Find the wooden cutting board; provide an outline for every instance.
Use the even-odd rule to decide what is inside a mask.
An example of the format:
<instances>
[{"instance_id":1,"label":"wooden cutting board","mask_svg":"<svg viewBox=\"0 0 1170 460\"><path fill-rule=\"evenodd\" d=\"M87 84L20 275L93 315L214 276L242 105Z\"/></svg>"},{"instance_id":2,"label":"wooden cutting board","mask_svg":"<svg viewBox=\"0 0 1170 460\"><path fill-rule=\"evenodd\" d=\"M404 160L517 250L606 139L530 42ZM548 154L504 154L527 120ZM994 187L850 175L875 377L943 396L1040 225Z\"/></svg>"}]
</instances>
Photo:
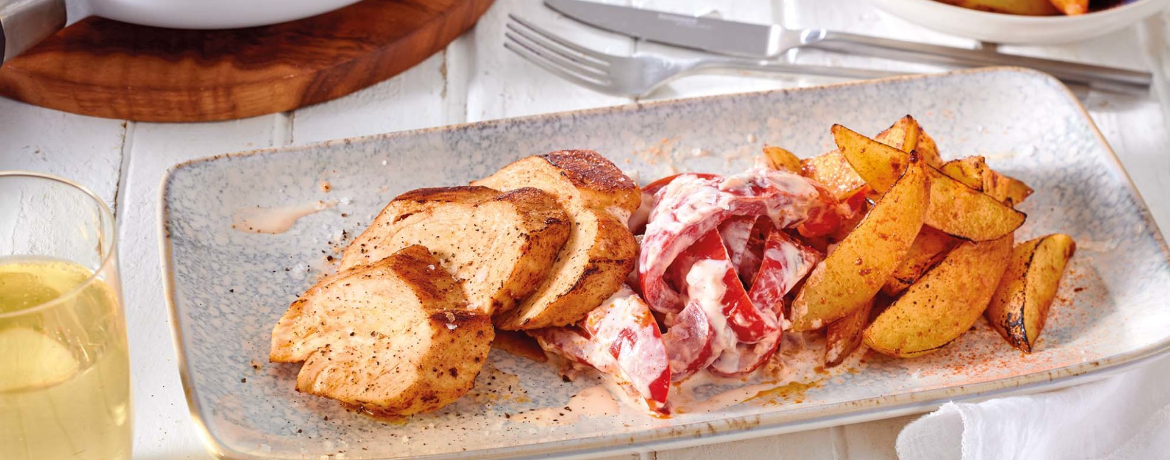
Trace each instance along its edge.
<instances>
[{"instance_id":1,"label":"wooden cutting board","mask_svg":"<svg viewBox=\"0 0 1170 460\"><path fill-rule=\"evenodd\" d=\"M339 10L307 19L265 27L211 31L164 29L127 24L95 17L75 24L0 67L0 95L40 106L90 116L156 122L190 122L234 119L290 110L340 97L391 77L425 60L474 25L494 0L366 0Z\"/></svg>"}]
</instances>

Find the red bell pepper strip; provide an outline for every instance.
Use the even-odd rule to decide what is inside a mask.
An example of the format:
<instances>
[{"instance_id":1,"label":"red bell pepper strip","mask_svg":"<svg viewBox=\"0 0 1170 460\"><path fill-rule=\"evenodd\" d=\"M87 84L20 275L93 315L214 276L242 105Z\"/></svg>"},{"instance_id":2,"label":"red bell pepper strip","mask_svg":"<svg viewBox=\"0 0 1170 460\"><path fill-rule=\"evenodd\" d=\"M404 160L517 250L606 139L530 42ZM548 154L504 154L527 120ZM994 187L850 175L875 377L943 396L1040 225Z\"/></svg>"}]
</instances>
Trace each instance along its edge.
<instances>
[{"instance_id":1,"label":"red bell pepper strip","mask_svg":"<svg viewBox=\"0 0 1170 460\"><path fill-rule=\"evenodd\" d=\"M820 252L803 244L780 230L773 230L769 235L764 247L763 260L748 295L753 303L762 309L766 309L776 312L778 319L782 319L783 299L824 257Z\"/></svg>"},{"instance_id":2,"label":"red bell pepper strip","mask_svg":"<svg viewBox=\"0 0 1170 460\"><path fill-rule=\"evenodd\" d=\"M732 349L724 350L720 355L708 368L712 374L723 377L739 377L753 372L767 362L778 349L782 333L780 329L776 329L761 341L751 344L738 344Z\"/></svg>"},{"instance_id":3,"label":"red bell pepper strip","mask_svg":"<svg viewBox=\"0 0 1170 460\"><path fill-rule=\"evenodd\" d=\"M643 193L647 193L651 195L655 195L660 190L674 180L683 175L696 177L704 179L710 179L719 178L720 176L716 174L706 173L682 173L663 177L654 181L642 188Z\"/></svg>"},{"instance_id":4,"label":"red bell pepper strip","mask_svg":"<svg viewBox=\"0 0 1170 460\"><path fill-rule=\"evenodd\" d=\"M686 267L686 291L691 301L699 300L710 321L717 324L723 321L734 334L734 343L756 343L780 327L771 311L761 309L752 303L732 264L719 232L711 231L702 237L686 250L686 256L680 258L680 262L691 262L690 267ZM705 294L710 294L710 298L706 298Z\"/></svg>"},{"instance_id":5,"label":"red bell pepper strip","mask_svg":"<svg viewBox=\"0 0 1170 460\"><path fill-rule=\"evenodd\" d=\"M575 326L548 328L530 331L545 350L563 355L575 361L592 366L616 380L632 392L647 400L652 409L664 407L668 396L671 375L666 348L656 322L646 304L629 288L625 286L599 307L591 311L581 323Z\"/></svg>"},{"instance_id":6,"label":"red bell pepper strip","mask_svg":"<svg viewBox=\"0 0 1170 460\"><path fill-rule=\"evenodd\" d=\"M801 236L808 238L830 235L837 231L841 224L849 221L862 211L865 201L866 195L869 190L869 186L862 186L855 193L839 203L832 201L832 194L822 189L822 199L825 205L814 209L808 218L797 227Z\"/></svg>"},{"instance_id":7,"label":"red bell pepper strip","mask_svg":"<svg viewBox=\"0 0 1170 460\"><path fill-rule=\"evenodd\" d=\"M780 321L783 317L783 299L799 281L803 279L823 257L818 251L802 244L782 231L773 228L765 244L763 260L748 295L752 302L757 308L771 312ZM767 362L777 350L782 333L777 330L757 343L746 344L740 343L734 349L724 350L709 368L713 374L725 377L738 377L751 373Z\"/></svg>"},{"instance_id":8,"label":"red bell pepper strip","mask_svg":"<svg viewBox=\"0 0 1170 460\"><path fill-rule=\"evenodd\" d=\"M718 228L719 233L722 238L730 259L737 272L742 275L745 268L753 264L753 260L757 265L760 261L755 254L751 253L749 246L754 228L757 220L767 220L760 219L756 216L737 216L724 221Z\"/></svg>"},{"instance_id":9,"label":"red bell pepper strip","mask_svg":"<svg viewBox=\"0 0 1170 460\"><path fill-rule=\"evenodd\" d=\"M736 251L732 245L725 239L731 259L741 280L745 286L750 288L760 267L762 261L765 243L774 226L769 219L761 218L756 218L750 232L742 253L737 256ZM722 226L720 235L723 235Z\"/></svg>"},{"instance_id":10,"label":"red bell pepper strip","mask_svg":"<svg viewBox=\"0 0 1170 460\"><path fill-rule=\"evenodd\" d=\"M689 302L685 308L675 317L673 323L662 336L669 360L672 381L680 381L709 366L717 357L714 349L715 341L715 333L710 324L707 317L698 302Z\"/></svg>"},{"instance_id":11,"label":"red bell pepper strip","mask_svg":"<svg viewBox=\"0 0 1170 460\"><path fill-rule=\"evenodd\" d=\"M635 235L639 235L643 234L651 212L654 206L655 194L669 183L684 174L674 174L654 181L642 189L642 201L640 206L631 216L629 223L629 227ZM685 173L685 175L708 179L720 177L715 174L703 173Z\"/></svg>"},{"instance_id":12,"label":"red bell pepper strip","mask_svg":"<svg viewBox=\"0 0 1170 460\"><path fill-rule=\"evenodd\" d=\"M693 175L680 175L669 182L655 194L655 205L646 228L638 264L639 278L643 294L652 309L665 314L677 314L684 306L683 296L666 284L663 276L675 258L700 238L733 216L766 216L778 228L785 228L803 221L826 205L821 192L807 179L787 172L762 169L755 169L739 175L721 178L704 178Z\"/></svg>"}]
</instances>

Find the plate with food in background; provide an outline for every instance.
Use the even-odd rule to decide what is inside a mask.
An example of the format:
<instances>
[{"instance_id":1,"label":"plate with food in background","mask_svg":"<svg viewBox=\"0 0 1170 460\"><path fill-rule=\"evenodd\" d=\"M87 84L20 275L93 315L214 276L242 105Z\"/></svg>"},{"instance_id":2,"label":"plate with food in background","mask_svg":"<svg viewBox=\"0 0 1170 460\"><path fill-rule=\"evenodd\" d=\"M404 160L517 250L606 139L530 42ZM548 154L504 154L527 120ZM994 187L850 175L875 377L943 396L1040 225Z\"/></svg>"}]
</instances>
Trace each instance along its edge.
<instances>
[{"instance_id":1,"label":"plate with food in background","mask_svg":"<svg viewBox=\"0 0 1170 460\"><path fill-rule=\"evenodd\" d=\"M1131 26L1143 19L1162 11L1168 2L1163 0L870 0L876 7L903 19L942 32L996 44L1050 45L1091 39Z\"/></svg>"},{"instance_id":2,"label":"plate with food in background","mask_svg":"<svg viewBox=\"0 0 1170 460\"><path fill-rule=\"evenodd\" d=\"M213 452L225 458L375 458L616 454L740 439L927 411L948 400L1047 390L1095 378L1170 350L1170 260L1161 234L1115 156L1073 95L1058 80L1032 70L997 68L797 89L678 100L485 122L212 157L175 166L164 181L161 217L166 287L189 405Z\"/></svg>"}]
</instances>

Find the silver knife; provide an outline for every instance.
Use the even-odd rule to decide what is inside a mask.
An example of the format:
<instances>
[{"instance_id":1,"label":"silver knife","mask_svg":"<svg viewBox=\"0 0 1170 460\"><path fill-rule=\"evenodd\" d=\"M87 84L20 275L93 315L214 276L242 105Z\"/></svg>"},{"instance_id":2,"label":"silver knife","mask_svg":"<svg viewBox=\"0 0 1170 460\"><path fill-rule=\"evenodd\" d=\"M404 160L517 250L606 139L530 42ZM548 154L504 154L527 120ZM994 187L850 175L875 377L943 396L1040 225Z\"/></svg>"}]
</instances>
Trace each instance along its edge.
<instances>
[{"instance_id":1,"label":"silver knife","mask_svg":"<svg viewBox=\"0 0 1170 460\"><path fill-rule=\"evenodd\" d=\"M765 25L739 22L710 18L689 16L643 9L576 0L545 0L546 5L566 16L598 28L642 39L715 53L751 57L774 58L784 51L778 40L784 29L777 25Z\"/></svg>"},{"instance_id":2,"label":"silver knife","mask_svg":"<svg viewBox=\"0 0 1170 460\"><path fill-rule=\"evenodd\" d=\"M64 28L93 14L93 9L86 0L0 0L0 63L8 61Z\"/></svg>"},{"instance_id":3,"label":"silver knife","mask_svg":"<svg viewBox=\"0 0 1170 460\"><path fill-rule=\"evenodd\" d=\"M696 17L644 9L576 0L544 0L549 7L569 17L592 26L633 37L666 44L721 54L766 58L774 58L790 49L802 47L906 61L964 67L997 66L1012 66L1029 67L1046 72L1068 83L1087 84L1095 88L1133 92L1147 92L1153 77L1149 72L998 53L992 50L977 50L896 40L818 29L787 29L779 25L755 24L703 17Z\"/></svg>"}]
</instances>

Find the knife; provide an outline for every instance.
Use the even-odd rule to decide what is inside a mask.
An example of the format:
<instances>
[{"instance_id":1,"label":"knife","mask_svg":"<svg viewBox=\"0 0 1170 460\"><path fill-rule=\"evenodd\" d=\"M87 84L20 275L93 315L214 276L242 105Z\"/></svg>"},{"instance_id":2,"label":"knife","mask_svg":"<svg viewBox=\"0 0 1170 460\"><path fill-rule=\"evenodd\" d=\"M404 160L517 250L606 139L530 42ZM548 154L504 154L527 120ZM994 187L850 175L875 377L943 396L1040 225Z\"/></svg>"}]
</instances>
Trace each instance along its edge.
<instances>
[{"instance_id":1,"label":"knife","mask_svg":"<svg viewBox=\"0 0 1170 460\"><path fill-rule=\"evenodd\" d=\"M573 19L598 28L625 35L666 44L722 54L764 58L775 58L782 52L778 39L783 29L776 25L765 25L739 22L710 18L689 16L644 9L575 0L544 0L547 6Z\"/></svg>"},{"instance_id":2,"label":"knife","mask_svg":"<svg viewBox=\"0 0 1170 460\"><path fill-rule=\"evenodd\" d=\"M90 4L90 0L0 0L0 63L8 61L64 28L93 14L93 8Z\"/></svg>"},{"instance_id":3,"label":"knife","mask_svg":"<svg viewBox=\"0 0 1170 460\"><path fill-rule=\"evenodd\" d=\"M906 61L964 67L1009 66L1029 67L1046 72L1068 83L1085 84L1095 88L1126 92L1147 93L1153 78L1149 72L998 53L993 50L978 50L904 41L818 29L788 29L778 25L755 24L704 17L697 17L623 6L604 4L580 0L544 0L547 6L575 20L609 31L655 42L721 54L772 59L793 48L808 48Z\"/></svg>"}]
</instances>

